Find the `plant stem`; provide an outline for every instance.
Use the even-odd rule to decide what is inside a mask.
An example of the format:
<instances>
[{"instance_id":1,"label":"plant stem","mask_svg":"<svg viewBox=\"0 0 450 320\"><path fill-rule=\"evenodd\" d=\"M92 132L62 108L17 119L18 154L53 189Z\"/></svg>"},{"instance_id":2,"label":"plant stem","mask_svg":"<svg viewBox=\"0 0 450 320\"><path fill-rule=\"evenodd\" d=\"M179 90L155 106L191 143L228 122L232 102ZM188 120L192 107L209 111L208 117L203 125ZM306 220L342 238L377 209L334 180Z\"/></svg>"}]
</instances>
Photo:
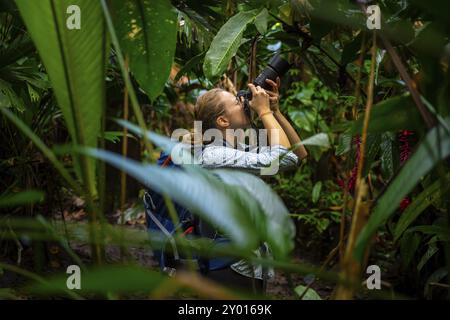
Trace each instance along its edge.
<instances>
[{"instance_id":1,"label":"plant stem","mask_svg":"<svg viewBox=\"0 0 450 320\"><path fill-rule=\"evenodd\" d=\"M347 244L344 256L342 276L353 281L357 281L362 266L357 262L354 259L352 255L356 239L360 231L366 222L364 214L367 214L367 207L364 198L367 192L367 186L362 176L362 174L364 163L365 148L367 140L368 127L371 109L373 104L373 98L375 71L376 45L376 34L374 30L372 37L371 60L371 66L368 84L366 105L360 147L359 160L357 166L357 174L355 191L356 199L354 207L351 227ZM354 289L342 286L337 287L336 299L351 299L354 294Z\"/></svg>"},{"instance_id":2,"label":"plant stem","mask_svg":"<svg viewBox=\"0 0 450 320\"><path fill-rule=\"evenodd\" d=\"M107 5L105 0L101 0L101 3L105 17L107 25L111 38L111 40L116 52L118 61L120 66L125 85L128 90L128 92L133 110L136 117L137 121L143 132L147 131L144 118L141 110L139 104L136 94L132 85L129 73L127 68L126 68L124 59L117 36L114 27L110 13ZM151 155L153 149L148 139L145 134L143 136L144 144L149 155Z\"/></svg>"}]
</instances>

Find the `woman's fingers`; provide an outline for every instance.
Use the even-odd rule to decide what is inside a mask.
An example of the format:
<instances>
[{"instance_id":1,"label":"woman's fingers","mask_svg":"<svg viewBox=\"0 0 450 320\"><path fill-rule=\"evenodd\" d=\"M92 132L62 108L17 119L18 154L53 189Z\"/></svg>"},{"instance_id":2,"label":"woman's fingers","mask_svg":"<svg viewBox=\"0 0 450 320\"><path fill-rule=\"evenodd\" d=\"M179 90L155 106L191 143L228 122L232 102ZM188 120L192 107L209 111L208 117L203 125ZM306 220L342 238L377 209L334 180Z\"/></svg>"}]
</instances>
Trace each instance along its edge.
<instances>
[{"instance_id":1,"label":"woman's fingers","mask_svg":"<svg viewBox=\"0 0 450 320\"><path fill-rule=\"evenodd\" d=\"M256 95L257 93L257 89L253 84L249 83L248 86L250 90L252 93L252 95Z\"/></svg>"},{"instance_id":2,"label":"woman's fingers","mask_svg":"<svg viewBox=\"0 0 450 320\"><path fill-rule=\"evenodd\" d=\"M264 90L261 86L257 86L256 89L257 89L257 93L261 95L265 96L267 95L266 90Z\"/></svg>"},{"instance_id":3,"label":"woman's fingers","mask_svg":"<svg viewBox=\"0 0 450 320\"><path fill-rule=\"evenodd\" d=\"M271 89L275 92L279 92L278 91L279 84L275 83L274 81L270 79L266 79L265 81L273 88ZM277 79L279 79L278 77Z\"/></svg>"},{"instance_id":4,"label":"woman's fingers","mask_svg":"<svg viewBox=\"0 0 450 320\"><path fill-rule=\"evenodd\" d=\"M270 79L266 79L265 82L267 83L275 89L277 86L277 85L274 81Z\"/></svg>"}]
</instances>

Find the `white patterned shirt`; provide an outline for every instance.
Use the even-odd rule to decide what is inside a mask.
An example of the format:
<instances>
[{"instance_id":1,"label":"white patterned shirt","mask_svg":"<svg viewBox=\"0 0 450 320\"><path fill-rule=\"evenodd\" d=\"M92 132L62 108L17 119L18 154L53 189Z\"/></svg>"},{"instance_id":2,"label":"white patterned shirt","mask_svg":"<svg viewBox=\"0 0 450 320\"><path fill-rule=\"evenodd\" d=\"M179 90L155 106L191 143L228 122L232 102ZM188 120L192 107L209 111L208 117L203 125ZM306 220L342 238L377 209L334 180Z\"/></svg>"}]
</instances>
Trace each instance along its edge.
<instances>
[{"instance_id":1,"label":"white patterned shirt","mask_svg":"<svg viewBox=\"0 0 450 320\"><path fill-rule=\"evenodd\" d=\"M291 151L280 145L261 147L257 150L247 145L240 143L238 148L234 148L227 142L221 145L215 144L206 145L201 154L202 157L200 161L201 165L205 168L211 169L224 168L231 168L243 170L254 174L263 175L265 171L274 161L278 161L277 170L282 171L296 166L299 161L298 157ZM232 270L245 276L259 279L263 279L263 269L261 265L253 265L253 268L246 260L240 260L230 266ZM274 268L268 268L266 278L274 278ZM269 258L273 257L266 242L263 243L267 251L265 256ZM260 248L254 250L255 257L261 257L263 253Z\"/></svg>"}]
</instances>

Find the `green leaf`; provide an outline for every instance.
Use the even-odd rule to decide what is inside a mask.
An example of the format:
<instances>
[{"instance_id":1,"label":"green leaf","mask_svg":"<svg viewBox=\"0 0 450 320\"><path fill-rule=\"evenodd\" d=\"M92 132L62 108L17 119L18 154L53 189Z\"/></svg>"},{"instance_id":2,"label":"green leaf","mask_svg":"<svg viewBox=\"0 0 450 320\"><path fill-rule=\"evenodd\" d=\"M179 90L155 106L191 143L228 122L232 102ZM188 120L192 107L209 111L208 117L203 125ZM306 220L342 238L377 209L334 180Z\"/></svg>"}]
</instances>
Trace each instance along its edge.
<instances>
[{"instance_id":1,"label":"green leaf","mask_svg":"<svg viewBox=\"0 0 450 320\"><path fill-rule=\"evenodd\" d=\"M76 192L81 195L82 191L80 185L73 179L69 172L64 166L57 158L54 152L50 149L45 144L23 121L12 112L9 109L0 107L0 112L20 130L42 153L51 163L53 166Z\"/></svg>"},{"instance_id":2,"label":"green leaf","mask_svg":"<svg viewBox=\"0 0 450 320\"><path fill-rule=\"evenodd\" d=\"M74 144L95 147L97 143L97 138L101 125L102 110L105 98L104 80L106 60L106 43L105 28L101 6L98 1L84 0L59 0L39 1L17 0L16 3L33 41L37 48L50 78L58 104L62 111L69 133ZM93 159L86 159L81 155L82 174L77 170L80 178L89 188L95 195L95 163ZM72 30L67 27L66 20L71 16L65 12L70 5L77 5L81 12L81 28ZM77 163L76 168L79 168L80 162L75 159Z\"/></svg>"},{"instance_id":3,"label":"green leaf","mask_svg":"<svg viewBox=\"0 0 450 320\"><path fill-rule=\"evenodd\" d=\"M369 133L367 137L366 146L365 159L364 166L362 174L363 176L367 176L368 175L372 165L376 158L380 150L381 139L381 135L376 133Z\"/></svg>"},{"instance_id":4,"label":"green leaf","mask_svg":"<svg viewBox=\"0 0 450 320\"><path fill-rule=\"evenodd\" d=\"M206 53L206 50L205 52L201 52L201 53L193 57L188 61L185 64L178 72L174 79L174 82L176 82L184 75L185 75L198 65L204 57Z\"/></svg>"},{"instance_id":5,"label":"green leaf","mask_svg":"<svg viewBox=\"0 0 450 320\"><path fill-rule=\"evenodd\" d=\"M446 267L442 267L433 272L428 278L425 285L424 291L424 295L427 299L431 299L432 292L431 287L433 287L429 284L433 283L437 283L441 280L448 275L448 270Z\"/></svg>"},{"instance_id":6,"label":"green leaf","mask_svg":"<svg viewBox=\"0 0 450 320\"><path fill-rule=\"evenodd\" d=\"M102 134L104 135L104 139L113 143L119 142L124 135L123 132L119 131L106 131ZM132 135L129 134L125 135L129 138L131 138L135 139L136 138Z\"/></svg>"},{"instance_id":7,"label":"green leaf","mask_svg":"<svg viewBox=\"0 0 450 320\"><path fill-rule=\"evenodd\" d=\"M428 248L424 255L422 257L418 265L417 266L417 270L420 272L423 267L429 260L438 250L438 246L437 248L436 244L430 244Z\"/></svg>"},{"instance_id":8,"label":"green leaf","mask_svg":"<svg viewBox=\"0 0 450 320\"><path fill-rule=\"evenodd\" d=\"M322 300L322 299L318 293L313 289L312 288L308 288L308 291L304 295L302 299L303 300ZM298 296L301 296L303 294L307 287L302 285L296 286L294 290Z\"/></svg>"},{"instance_id":9,"label":"green leaf","mask_svg":"<svg viewBox=\"0 0 450 320\"><path fill-rule=\"evenodd\" d=\"M450 230L449 228L445 226L435 225L422 225L420 226L416 226L409 229L408 228L408 232L420 232L429 235L435 235L439 237L446 237L450 236Z\"/></svg>"},{"instance_id":10,"label":"green leaf","mask_svg":"<svg viewBox=\"0 0 450 320\"><path fill-rule=\"evenodd\" d=\"M338 10L338 6L337 2L321 1L317 2L312 4L315 9L311 11L310 28L311 34L315 43L320 44L322 38L326 35L332 30L336 23L333 19L334 15L338 16L340 13Z\"/></svg>"},{"instance_id":11,"label":"green leaf","mask_svg":"<svg viewBox=\"0 0 450 320\"><path fill-rule=\"evenodd\" d=\"M320 44L322 38L325 36L333 29L334 25L332 22L321 19L315 16L311 19L310 26L311 24L311 32L313 39L314 43Z\"/></svg>"},{"instance_id":12,"label":"green leaf","mask_svg":"<svg viewBox=\"0 0 450 320\"><path fill-rule=\"evenodd\" d=\"M268 18L269 14L266 8L263 8L260 13L256 16L254 23L256 28L260 34L264 35L267 31Z\"/></svg>"},{"instance_id":13,"label":"green leaf","mask_svg":"<svg viewBox=\"0 0 450 320\"><path fill-rule=\"evenodd\" d=\"M28 190L22 192L10 194L4 194L0 196L0 208L7 207L12 207L24 205L42 201L44 198L44 193L40 191L34 190Z\"/></svg>"},{"instance_id":14,"label":"green leaf","mask_svg":"<svg viewBox=\"0 0 450 320\"><path fill-rule=\"evenodd\" d=\"M409 95L390 98L385 100L373 106L370 115L370 119L368 128L368 132L377 132L381 133L386 131L407 130L416 130L423 127L423 122L418 111ZM354 122L350 131L352 134L361 133L363 125L364 117L360 117Z\"/></svg>"},{"instance_id":15,"label":"green leaf","mask_svg":"<svg viewBox=\"0 0 450 320\"><path fill-rule=\"evenodd\" d=\"M26 111L25 110L25 105L23 100L15 91L12 87L11 84L1 79L0 80L0 107L13 107L19 111L20 112Z\"/></svg>"},{"instance_id":16,"label":"green leaf","mask_svg":"<svg viewBox=\"0 0 450 320\"><path fill-rule=\"evenodd\" d=\"M83 294L107 294L108 292L117 293L134 293L139 292L148 293L159 287L162 283L170 279L159 272L146 269L136 266L116 266L105 266L80 272L80 282L81 288L75 292ZM38 295L61 294L67 289L67 283L69 275L64 274L59 276L54 276L44 283L37 283L29 287L30 292Z\"/></svg>"},{"instance_id":17,"label":"green leaf","mask_svg":"<svg viewBox=\"0 0 450 320\"><path fill-rule=\"evenodd\" d=\"M362 39L362 32L359 33L359 34L348 43L345 45L341 56L341 65L345 66L346 65L351 62L356 60L358 57L358 52L360 51Z\"/></svg>"},{"instance_id":18,"label":"green leaf","mask_svg":"<svg viewBox=\"0 0 450 320\"><path fill-rule=\"evenodd\" d=\"M401 238L400 243L400 251L402 259L402 264L403 268L406 268L411 262L420 244L421 240L421 235L417 233L411 232L412 233L407 233Z\"/></svg>"},{"instance_id":19,"label":"green leaf","mask_svg":"<svg viewBox=\"0 0 450 320\"><path fill-rule=\"evenodd\" d=\"M218 175L222 181L231 186L235 185L244 187L259 203L265 216L264 223L257 221L261 228L260 233L269 244L271 249L276 257L284 258L292 251L294 247L295 227L284 204L278 195L261 179L251 174L232 170L221 169L217 170L213 170L213 173Z\"/></svg>"},{"instance_id":20,"label":"green leaf","mask_svg":"<svg viewBox=\"0 0 450 320\"><path fill-rule=\"evenodd\" d=\"M386 132L381 135L381 142L380 146L381 154L380 156L382 173L386 176L391 177L394 173L394 156L393 158L394 150L394 142L396 138L395 134L391 132Z\"/></svg>"},{"instance_id":21,"label":"green leaf","mask_svg":"<svg viewBox=\"0 0 450 320\"><path fill-rule=\"evenodd\" d=\"M319 182L316 182L313 188L312 193L312 202L316 204L319 199L322 186L322 182L321 181L317 181Z\"/></svg>"},{"instance_id":22,"label":"green leaf","mask_svg":"<svg viewBox=\"0 0 450 320\"><path fill-rule=\"evenodd\" d=\"M86 149L81 151L106 162L123 171L157 192L166 194L176 202L184 206L221 230L230 237L235 245L241 248L252 249L257 248L258 234L254 227L261 215L258 203L253 198L245 189L227 186L206 170L181 170L174 168L165 168L155 165L144 165L110 152L94 149Z\"/></svg>"},{"instance_id":23,"label":"green leaf","mask_svg":"<svg viewBox=\"0 0 450 320\"><path fill-rule=\"evenodd\" d=\"M415 187L422 177L426 174L438 163L450 155L450 136L441 124L429 131L424 139L419 145L408 161L404 164L399 173L390 184L386 191L380 198L367 223L361 232L357 240L354 253L355 257L358 261L362 261L365 249L371 237L382 224L393 214L403 198ZM447 126L450 119L446 118Z\"/></svg>"},{"instance_id":24,"label":"green leaf","mask_svg":"<svg viewBox=\"0 0 450 320\"><path fill-rule=\"evenodd\" d=\"M132 0L126 1L118 0L114 0L113 4L116 11L114 22L117 32L121 48L125 54L129 56L129 65L131 70L139 84L152 100L161 94L170 73L175 52L176 47L177 23L177 15L169 0L160 0L156 1L146 0Z\"/></svg>"},{"instance_id":25,"label":"green leaf","mask_svg":"<svg viewBox=\"0 0 450 320\"><path fill-rule=\"evenodd\" d=\"M339 135L339 142L337 146L336 147L335 155L337 156L341 156L351 150L352 140L352 135L347 133L343 133Z\"/></svg>"},{"instance_id":26,"label":"green leaf","mask_svg":"<svg viewBox=\"0 0 450 320\"><path fill-rule=\"evenodd\" d=\"M297 144L299 145L303 145L316 146L325 148L329 148L330 146L330 144L328 136L326 133L319 133L317 134L316 134L301 141L303 142Z\"/></svg>"},{"instance_id":27,"label":"green leaf","mask_svg":"<svg viewBox=\"0 0 450 320\"><path fill-rule=\"evenodd\" d=\"M229 19L221 28L214 38L209 49L206 54L203 66L204 72L207 78L212 78L223 73L231 59L236 53L240 45L245 30L248 24L253 22L258 12L257 10L252 10L250 11L243 11L238 13Z\"/></svg>"},{"instance_id":28,"label":"green leaf","mask_svg":"<svg viewBox=\"0 0 450 320\"><path fill-rule=\"evenodd\" d=\"M398 240L403 233L417 218L428 206L441 197L450 189L450 173L443 178L448 182L442 186L442 181L439 179L422 191L406 209L401 215L399 220L396 225L394 233L394 241Z\"/></svg>"}]
</instances>

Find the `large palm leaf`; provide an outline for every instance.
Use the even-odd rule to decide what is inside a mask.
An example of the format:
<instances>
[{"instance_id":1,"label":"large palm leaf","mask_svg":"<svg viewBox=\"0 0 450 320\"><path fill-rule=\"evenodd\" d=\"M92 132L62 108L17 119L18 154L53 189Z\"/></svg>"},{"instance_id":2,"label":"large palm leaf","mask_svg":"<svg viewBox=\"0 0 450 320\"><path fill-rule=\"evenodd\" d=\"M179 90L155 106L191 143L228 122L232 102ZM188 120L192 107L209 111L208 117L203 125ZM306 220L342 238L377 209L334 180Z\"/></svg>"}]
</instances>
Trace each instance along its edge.
<instances>
[{"instance_id":1,"label":"large palm leaf","mask_svg":"<svg viewBox=\"0 0 450 320\"><path fill-rule=\"evenodd\" d=\"M52 0L42 1L16 0L17 5L29 32L37 48L48 73L59 105L61 109L71 137L74 144L96 147L97 143L97 138L100 128L102 109L104 102L104 79L106 44L105 28L101 6L98 1L84 0ZM78 174L93 195L95 192L95 162L81 155L75 162ZM66 12L69 5L77 5L81 11L81 29L70 30L66 25L66 19L70 16Z\"/></svg>"}]
</instances>

